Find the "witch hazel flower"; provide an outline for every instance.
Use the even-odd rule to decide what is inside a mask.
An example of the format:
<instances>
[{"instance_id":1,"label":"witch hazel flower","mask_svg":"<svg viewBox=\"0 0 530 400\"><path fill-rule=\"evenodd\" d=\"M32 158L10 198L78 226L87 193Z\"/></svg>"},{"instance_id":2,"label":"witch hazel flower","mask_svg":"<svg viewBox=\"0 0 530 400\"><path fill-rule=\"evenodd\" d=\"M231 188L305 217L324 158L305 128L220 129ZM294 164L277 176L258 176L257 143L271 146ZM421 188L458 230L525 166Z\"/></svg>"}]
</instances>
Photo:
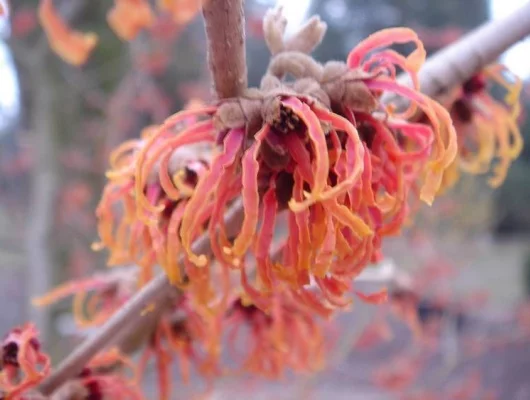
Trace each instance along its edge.
<instances>
[{"instance_id":1,"label":"witch hazel flower","mask_svg":"<svg viewBox=\"0 0 530 400\"><path fill-rule=\"evenodd\" d=\"M177 361L183 382L189 382L192 368L209 380L214 377L220 375L218 364L220 349L218 319L211 313L200 313L204 309L194 305L194 300L185 295L178 298L171 296L152 325L149 321L138 334L130 339L125 347L129 351L138 350L138 342L147 339L147 344L140 349L141 353L135 375L137 381L141 380L150 361L154 362L157 373L160 398L167 398L171 392L171 367ZM105 322L134 295L139 283L139 268L122 268L99 274L84 280L68 282L45 295L32 301L37 306L49 305L73 295L73 312L76 325L82 329L95 326L100 326ZM115 386L127 383L114 376L102 376L93 372L87 373L86 369L69 390L83 388L91 393L104 390L103 385L110 394ZM117 363L132 367L130 360L115 350L98 355L88 367ZM146 315L153 311L149 307L144 310Z\"/></svg>"},{"instance_id":2,"label":"witch hazel flower","mask_svg":"<svg viewBox=\"0 0 530 400\"><path fill-rule=\"evenodd\" d=\"M65 61L73 65L79 66L86 63L91 53L94 49L98 42L98 37L94 32L83 33L71 28L59 13L54 4L53 0L40 0L39 5L38 14L39 20L52 50Z\"/></svg>"},{"instance_id":3,"label":"witch hazel flower","mask_svg":"<svg viewBox=\"0 0 530 400\"><path fill-rule=\"evenodd\" d=\"M512 162L520 155L523 145L523 139L518 126L518 119L521 111L520 94L522 90L522 81L511 73L503 65L495 64L488 67L468 80L463 85L452 92L445 102L450 112L457 131L459 146L458 156L444 177L444 188L450 188L458 179L460 170L470 174L488 174L491 170L491 175L488 179L489 185L494 188L499 187L504 181Z\"/></svg>"},{"instance_id":4,"label":"witch hazel flower","mask_svg":"<svg viewBox=\"0 0 530 400\"><path fill-rule=\"evenodd\" d=\"M194 302L189 296L185 295L174 302L161 317L155 330L150 337L147 345L141 354L138 367L139 376L142 377L150 361L154 361L154 366L156 370L159 398L164 399L171 398L173 383L173 365L177 365L183 383L189 383L192 373L197 374L205 379L210 388L214 378L223 375L219 364L221 352L219 317L213 313L204 313L204 308L195 306Z\"/></svg>"},{"instance_id":5,"label":"witch hazel flower","mask_svg":"<svg viewBox=\"0 0 530 400\"><path fill-rule=\"evenodd\" d=\"M27 324L13 329L2 340L0 368L0 395L7 400L21 400L49 374L50 370L50 360L48 356L41 351L41 347L38 337L38 333L34 325Z\"/></svg>"},{"instance_id":6,"label":"witch hazel flower","mask_svg":"<svg viewBox=\"0 0 530 400\"><path fill-rule=\"evenodd\" d=\"M112 348L96 355L86 367L74 378L69 380L53 393L51 397L52 400L75 399L108 400L118 398L128 400L142 400L145 398L140 389L138 369L131 359L122 354L117 348Z\"/></svg>"},{"instance_id":7,"label":"witch hazel flower","mask_svg":"<svg viewBox=\"0 0 530 400\"><path fill-rule=\"evenodd\" d=\"M94 326L98 326L105 322L115 311L128 301L136 291L139 286L139 270L130 268L121 268L102 273L99 273L89 278L66 282L40 297L34 298L31 303L39 307L51 305L68 297L73 297L73 315L76 325L81 328L86 328Z\"/></svg>"},{"instance_id":8,"label":"witch hazel flower","mask_svg":"<svg viewBox=\"0 0 530 400\"><path fill-rule=\"evenodd\" d=\"M249 373L270 379L277 379L285 376L287 370L295 371L300 373L314 372L323 369L326 350L322 323L317 320L312 310L302 305L287 292L277 293L273 296L271 310L267 313L243 297L235 298L224 317L223 324L227 338L227 352L230 357L230 362L235 364L235 370L230 373Z\"/></svg>"},{"instance_id":9,"label":"witch hazel flower","mask_svg":"<svg viewBox=\"0 0 530 400\"><path fill-rule=\"evenodd\" d=\"M129 400L140 400L144 397L139 390L137 368L131 361L116 349L111 349L96 355L77 377L67 382L49 397L42 396L38 390L38 386L50 372L50 361L48 356L42 352L37 330L31 323L12 329L4 338L2 342L2 354L0 374L0 395L7 400L36 400L48 398L55 400L78 398L99 400L112 399L117 397ZM131 371L128 377L126 369Z\"/></svg>"},{"instance_id":10,"label":"witch hazel flower","mask_svg":"<svg viewBox=\"0 0 530 400\"><path fill-rule=\"evenodd\" d=\"M307 54L318 45L325 31L325 24L313 17L292 39L284 40L285 20L279 11L272 11L264 19L264 33L273 57L259 88L249 89L242 97L223 100L213 106L179 112L169 118L137 148L126 166L110 178L124 184L120 177L127 176L130 210L136 210L128 219L142 225L145 253L163 265L171 281L177 283L182 279L177 262L178 255L183 253L191 290L208 291L196 281L209 282L213 270L239 271L242 281L250 264L255 264L255 293L265 295L280 283L301 301L312 306L325 316L330 309L347 307L351 300L345 298L353 279L370 263L381 258L381 242L385 236L398 234L408 213L408 203L414 194L413 187L420 181L420 198L430 204L441 186L443 174L456 157L456 135L448 113L441 105L419 92L417 72L425 58L425 50L414 32L403 27L377 32L361 43L350 53L347 62L318 63ZM210 158L187 191L182 191L182 183L169 167L171 158L188 146L207 146L211 149ZM245 213L239 234L230 238L222 220L225 212L235 201L241 201ZM279 258L272 260L269 253L279 220L287 220L287 231ZM407 99L411 105L404 112L382 102L382 95L389 91ZM196 254L191 245L203 234L209 235L212 254ZM413 42L417 47L407 58L387 48L392 44ZM408 71L414 84L411 89L396 81L397 68ZM429 123L407 122L418 108L427 116ZM114 237L107 225L104 242L112 244ZM130 246L125 255L137 250Z\"/></svg>"},{"instance_id":11,"label":"witch hazel flower","mask_svg":"<svg viewBox=\"0 0 530 400\"><path fill-rule=\"evenodd\" d=\"M216 323L218 319L211 314L200 313L201 308L193 306L193 301L187 296L183 296L178 299L172 297L158 317L154 325L144 327L145 332L139 332L141 339L133 338L126 347L130 350L137 349L136 341L147 337L147 345L142 347L139 361L134 375L137 382L141 380L150 361L154 362L157 373L160 398L167 398L171 392L171 367L177 361L183 382L188 382L193 368L201 375L209 379L219 375L218 359L220 354L219 327ZM135 293L138 283L138 269L130 269L113 270L108 273L98 275L86 280L70 282L33 301L38 306L51 304L69 296L74 296L74 318L78 327L83 328L101 325ZM119 363L133 368L131 361L114 349L97 356L79 377L75 384L68 390L73 390L75 386L91 393L107 391L109 394L127 382L115 376L104 376L92 370L97 367ZM154 312L148 308L143 312Z\"/></svg>"},{"instance_id":12,"label":"witch hazel flower","mask_svg":"<svg viewBox=\"0 0 530 400\"><path fill-rule=\"evenodd\" d=\"M108 263L110 266L128 264L136 264L142 267L142 283L148 280L152 277L155 264L164 267L172 283L177 284L182 283L183 278L176 266L179 249L177 231L185 207L199 179L208 170L214 140L198 145L182 146L167 157L150 165L153 169L150 174L142 176L136 172L136 165L139 158L144 158L154 152L160 152L160 143L173 137L175 133L186 129L189 124L195 123L197 110L205 108L197 102L190 102L188 111L183 112L182 118L163 134L157 136L155 142L151 139L160 128L150 126L143 131L142 139L125 142L111 154L111 169L107 174L109 181L96 211L100 241L93 246L96 250L107 248L110 252ZM160 213L148 213L148 209L165 210ZM165 173L159 173L154 170L159 169ZM142 191L141 195L136 194L138 190Z\"/></svg>"}]
</instances>

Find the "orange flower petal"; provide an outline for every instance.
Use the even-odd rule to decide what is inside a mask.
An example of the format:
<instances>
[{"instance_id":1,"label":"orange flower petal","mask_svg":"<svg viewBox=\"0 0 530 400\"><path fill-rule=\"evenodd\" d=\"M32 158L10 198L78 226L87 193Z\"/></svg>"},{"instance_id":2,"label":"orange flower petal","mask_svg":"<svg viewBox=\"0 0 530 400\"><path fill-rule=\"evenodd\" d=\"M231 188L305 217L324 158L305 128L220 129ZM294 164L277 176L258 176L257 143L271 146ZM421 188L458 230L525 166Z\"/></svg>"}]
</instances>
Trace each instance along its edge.
<instances>
[{"instance_id":1,"label":"orange flower petal","mask_svg":"<svg viewBox=\"0 0 530 400\"><path fill-rule=\"evenodd\" d=\"M82 33L72 30L61 17L58 13L53 4L53 0L41 0L39 5L38 16L45 33L48 38L52 50L58 54L62 59L71 64L78 66L84 64L97 44L98 38L94 33Z\"/></svg>"},{"instance_id":2,"label":"orange flower petal","mask_svg":"<svg viewBox=\"0 0 530 400\"><path fill-rule=\"evenodd\" d=\"M256 140L246 152L242 160L242 173L243 189L242 196L245 214L242 226L240 232L234 241L234 245L231 251L234 256L239 258L244 256L254 239L258 222L260 200L258 190L258 180L259 164L257 159L263 138L267 135L269 129L266 125L256 136Z\"/></svg>"},{"instance_id":3,"label":"orange flower petal","mask_svg":"<svg viewBox=\"0 0 530 400\"><path fill-rule=\"evenodd\" d=\"M141 30L152 26L155 20L155 17L147 0L115 0L115 6L108 12L107 17L108 24L118 37L124 40L133 40Z\"/></svg>"},{"instance_id":4,"label":"orange flower petal","mask_svg":"<svg viewBox=\"0 0 530 400\"><path fill-rule=\"evenodd\" d=\"M185 25L195 18L201 9L201 0L159 0L158 3L159 8L171 14L174 22L180 25Z\"/></svg>"}]
</instances>

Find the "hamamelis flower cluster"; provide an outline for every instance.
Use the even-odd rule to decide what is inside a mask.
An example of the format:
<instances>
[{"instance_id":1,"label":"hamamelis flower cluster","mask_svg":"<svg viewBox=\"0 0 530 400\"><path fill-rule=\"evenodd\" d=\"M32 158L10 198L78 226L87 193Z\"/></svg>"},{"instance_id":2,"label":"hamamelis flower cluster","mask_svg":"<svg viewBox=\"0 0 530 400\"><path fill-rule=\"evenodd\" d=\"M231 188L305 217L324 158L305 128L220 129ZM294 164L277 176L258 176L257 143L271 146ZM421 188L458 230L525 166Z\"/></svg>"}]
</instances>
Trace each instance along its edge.
<instances>
[{"instance_id":1,"label":"hamamelis flower cluster","mask_svg":"<svg viewBox=\"0 0 530 400\"><path fill-rule=\"evenodd\" d=\"M523 139L518 126L518 119L521 110L520 95L522 88L522 81L512 74L503 65L491 65L456 89L445 99L444 104L450 111L458 136L458 155L453 164L445 173L443 187L446 189L452 187L458 179L460 171L471 174L485 174L491 172L488 182L491 187L495 188L501 185L504 181L511 164L521 153L523 146Z\"/></svg>"},{"instance_id":2,"label":"hamamelis flower cluster","mask_svg":"<svg viewBox=\"0 0 530 400\"><path fill-rule=\"evenodd\" d=\"M280 378L289 370L304 372L320 370L324 364L324 325L316 319L312 309L302 304L288 292L279 292L269 298L272 306L269 313L248 302L248 298L234 294L224 302L205 310L191 295L185 294L170 298L155 317L155 323L148 322L139 332L140 337L131 336L123 347L123 351L132 352L140 349L140 356L135 375L137 383L141 381L150 362L155 365L160 399L171 398L173 382L172 375L173 367L177 364L183 382L188 382L192 372L201 375L211 384L214 378L227 375L250 373L254 375L269 378ZM34 301L36 305L43 306L73 295L75 320L79 328L101 326L109 316L133 296L139 275L137 269L126 268L114 270L96 277L64 284L45 296ZM148 321L153 311L148 309L144 311ZM122 364L129 365L129 361L123 357Z\"/></svg>"},{"instance_id":3,"label":"hamamelis flower cluster","mask_svg":"<svg viewBox=\"0 0 530 400\"><path fill-rule=\"evenodd\" d=\"M144 398L139 387L138 367L128 358L120 353L116 348L112 348L95 356L85 368L75 378L70 380L53 395L57 399L67 398L72 399L76 398L89 399L112 399L117 398L129 400L143 400Z\"/></svg>"},{"instance_id":4,"label":"hamamelis flower cluster","mask_svg":"<svg viewBox=\"0 0 530 400\"><path fill-rule=\"evenodd\" d=\"M174 284L182 286L184 276L177 263L180 254L184 260L187 289L206 304L215 297L219 271L236 271L253 303L268 307L267 296L275 289L288 290L294 298L324 315L334 309L347 307L352 280L371 262L379 260L382 238L399 232L406 216L413 183L421 182L420 198L431 204L440 186L443 175L456 156L456 135L448 113L442 106L419 92L416 75L425 57L423 46L413 31L403 28L384 30L371 36L352 51L346 63L334 62L319 64L303 51L313 48L321 38L302 40L309 29L303 27L299 41L282 42L284 23L280 13L267 14L264 25L267 40L274 57L259 89L249 89L241 98L224 100L214 106L180 112L169 118L148 137L126 145L129 151L108 174L111 180L98 210L101 237L112 254L126 255L119 262L135 262L145 268L160 264ZM228 207L241 198L244 215L239 233L230 237L223 222L223 216ZM399 113L380 101L384 92L392 92L411 100L409 109ZM203 234L210 236L211 254L197 253L191 246ZM388 48L391 44L413 42L417 48L406 58ZM396 69L403 69L410 73L414 85L411 89L396 82ZM429 124L411 123L406 120L419 108L428 116ZM275 260L270 254L273 237L284 240ZM114 201L122 202L125 212L119 216L109 205ZM196 155L195 146L208 149L209 158ZM276 232L283 222L287 235ZM307 26L322 27L312 19ZM116 229L112 221L121 221Z\"/></svg>"},{"instance_id":5,"label":"hamamelis flower cluster","mask_svg":"<svg viewBox=\"0 0 530 400\"><path fill-rule=\"evenodd\" d=\"M3 339L1 344L0 365L0 394L7 399L20 399L23 394L39 384L50 371L50 360L48 356L41 351L37 330L33 325L30 324L12 329Z\"/></svg>"},{"instance_id":6,"label":"hamamelis flower cluster","mask_svg":"<svg viewBox=\"0 0 530 400\"><path fill-rule=\"evenodd\" d=\"M38 386L50 373L50 358L42 349L35 326L31 324L14 328L2 339L0 351L0 398L8 400L44 400L49 398L39 393ZM116 349L110 349L99 354L91 361L77 377L69 381L51 396L51 400L72 399L90 399L99 400L115 398L120 398L130 400L139 400L144 399L138 387L137 367ZM128 377L125 369L131 370Z\"/></svg>"},{"instance_id":7,"label":"hamamelis flower cluster","mask_svg":"<svg viewBox=\"0 0 530 400\"><path fill-rule=\"evenodd\" d=\"M163 265L173 282L182 282L180 271L176 266L179 249L172 237L178 236L178 227L184 210L197 182L206 172L210 166L210 156L215 144L213 141L182 149L161 159L156 163L156 167L167 172L160 181L154 172L144 178L141 200L145 203L138 203L137 186L135 177L136 171L134 162L138 154L158 131L155 127L145 128L141 140L132 140L124 143L111 154L111 170L107 175L111 182L106 186L96 213L98 220L98 229L101 241L93 245L94 249L106 248L110 250L108 265L121 265L132 263L142 266L143 283L152 277L154 264ZM137 217L141 211L140 204L145 204L163 210L155 224L146 224ZM182 113L182 125L187 126L196 123L197 119L195 115L198 104L191 101L187 110ZM158 142L175 137L171 129L157 137Z\"/></svg>"}]
</instances>

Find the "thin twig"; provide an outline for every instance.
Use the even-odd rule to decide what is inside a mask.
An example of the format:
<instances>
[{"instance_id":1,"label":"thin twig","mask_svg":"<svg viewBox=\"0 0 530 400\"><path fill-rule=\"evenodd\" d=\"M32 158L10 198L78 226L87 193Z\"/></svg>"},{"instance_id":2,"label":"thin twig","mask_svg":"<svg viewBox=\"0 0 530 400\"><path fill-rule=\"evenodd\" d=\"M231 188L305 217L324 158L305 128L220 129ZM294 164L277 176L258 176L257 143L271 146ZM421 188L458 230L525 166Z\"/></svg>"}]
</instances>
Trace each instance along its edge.
<instances>
[{"instance_id":1,"label":"thin twig","mask_svg":"<svg viewBox=\"0 0 530 400\"><path fill-rule=\"evenodd\" d=\"M245 40L243 0L203 0L203 12L206 33L208 40L208 63L213 79L215 92L219 98L227 98L236 97L241 94L247 86L247 73Z\"/></svg>"}]
</instances>

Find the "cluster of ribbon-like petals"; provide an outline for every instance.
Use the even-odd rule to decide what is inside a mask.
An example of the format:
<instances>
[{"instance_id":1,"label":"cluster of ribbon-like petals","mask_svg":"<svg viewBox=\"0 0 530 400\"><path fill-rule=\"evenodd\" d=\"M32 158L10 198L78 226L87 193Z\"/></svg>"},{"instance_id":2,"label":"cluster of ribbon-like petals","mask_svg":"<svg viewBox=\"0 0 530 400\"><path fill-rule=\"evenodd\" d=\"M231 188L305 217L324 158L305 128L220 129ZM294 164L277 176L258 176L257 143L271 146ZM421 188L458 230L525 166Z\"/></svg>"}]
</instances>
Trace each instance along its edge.
<instances>
[{"instance_id":1,"label":"cluster of ribbon-like petals","mask_svg":"<svg viewBox=\"0 0 530 400\"><path fill-rule=\"evenodd\" d=\"M329 103L308 91L297 90L302 84L280 83L281 87L264 94L258 101L257 113L251 110L238 121L224 105L180 112L171 117L138 148L126 170L136 172L128 174L131 205L143 230L152 232L141 237L162 236L158 244L154 240L151 248L174 282L181 280L177 258L180 252L184 254L190 286L198 290L211 290L210 285L193 285L193 272L208 271L197 275L203 279L217 269L241 270L242 282L248 294L257 293L261 296L272 291L279 282L286 283L295 297L321 314L328 315L332 309L345 307L351 301L344 296L351 289L351 281L370 263L380 258L381 238L398 233L407 215L412 185L421 182L420 198L430 204L440 186L444 172L452 163L456 154L456 136L448 113L442 106L418 91L416 74L425 56L422 45L410 29L396 28L375 33L352 51L339 76L329 76L332 69L324 66L324 76L319 82L329 99L344 98L344 103ZM181 185L168 166L171 158L187 145L213 145L219 142L186 199L174 207L160 201L161 197L174 203L182 199ZM239 234L231 238L223 222L224 211L241 196L244 216ZM410 109L398 113L393 107L382 105L381 95L386 92L395 93L411 101ZM407 57L385 48L391 44L415 41L417 49ZM203 234L209 235L213 256L195 251L191 245ZM408 88L395 80L398 67L411 73L414 87ZM419 107L427 116L430 123L413 123L406 121ZM274 259L270 254L273 238L280 238L282 243ZM256 286L246 280L252 264L256 265ZM346 85L345 92L337 94L337 82ZM113 236L107 229L104 242L111 243ZM169 214L169 228L165 232L164 221ZM151 185L156 185L156 196L150 191ZM199 119L186 125L190 117ZM158 180L149 180L158 173Z\"/></svg>"},{"instance_id":2,"label":"cluster of ribbon-like petals","mask_svg":"<svg viewBox=\"0 0 530 400\"><path fill-rule=\"evenodd\" d=\"M227 338L227 347L231 362L237 365L236 370L271 379L277 379L283 377L288 370L299 372L314 372L323 368L325 360L325 343L323 326L311 309L302 305L288 292L274 293L269 309L265 311L253 304L246 304L248 300L241 298L236 299L231 305L223 321Z\"/></svg>"},{"instance_id":3,"label":"cluster of ribbon-like petals","mask_svg":"<svg viewBox=\"0 0 530 400\"><path fill-rule=\"evenodd\" d=\"M50 359L41 349L36 328L30 323L11 330L3 339L1 345L0 376L0 395L3 399L10 400L42 399L47 398L39 394L37 386L50 374ZM142 400L143 396L139 388L138 368L131 360L114 348L96 355L77 377L67 382L53 394L52 398L109 399L117 398L131 400Z\"/></svg>"},{"instance_id":4,"label":"cluster of ribbon-like petals","mask_svg":"<svg viewBox=\"0 0 530 400\"><path fill-rule=\"evenodd\" d=\"M178 263L180 248L178 230L190 197L198 180L208 171L210 154L214 144L215 137L209 134L207 130L200 132L205 123L197 122L195 106L191 104L191 110L182 112L177 124L167 124L173 127L160 133L157 128L149 128L145 130L142 139L129 141L121 145L111 156L111 169L107 175L110 181L106 187L96 212L101 242L94 245L96 249L104 247L110 249L109 265L137 264L141 266L143 282L151 278L154 265L158 264L164 267L172 283L179 284L183 281ZM187 146L185 133L189 129L206 139L202 146ZM147 159L151 173L145 174L138 173L137 164ZM168 150L175 138L184 139L179 149L174 152ZM187 271L188 275L193 275L193 271Z\"/></svg>"},{"instance_id":5,"label":"cluster of ribbon-like petals","mask_svg":"<svg viewBox=\"0 0 530 400\"><path fill-rule=\"evenodd\" d=\"M511 164L521 153L523 145L522 135L518 127L518 119L521 110L520 95L522 88L522 81L509 72L501 65L492 65L473 77L453 92L446 102L457 131L458 139L458 155L453 164L446 172L444 179L444 188L450 188L458 179L460 170L472 174L485 174L492 171L487 183L495 188L501 185L504 181ZM502 92L503 99L491 91Z\"/></svg>"},{"instance_id":6,"label":"cluster of ribbon-like petals","mask_svg":"<svg viewBox=\"0 0 530 400\"><path fill-rule=\"evenodd\" d=\"M73 295L73 314L75 322L80 328L86 328L100 325L104 322L132 296L140 285L138 281L139 271L128 268L97 274L89 278L78 280L69 281L59 286L43 296L33 299L33 304L40 307L49 305L64 299Z\"/></svg>"},{"instance_id":7,"label":"cluster of ribbon-like petals","mask_svg":"<svg viewBox=\"0 0 530 400\"><path fill-rule=\"evenodd\" d=\"M4 398L13 400L20 399L23 394L34 388L49 374L50 368L50 360L48 356L41 351L38 333L34 325L30 324L14 328L4 337L1 343L0 376L0 396L6 396Z\"/></svg>"},{"instance_id":8,"label":"cluster of ribbon-like petals","mask_svg":"<svg viewBox=\"0 0 530 400\"><path fill-rule=\"evenodd\" d=\"M142 400L144 397L139 387L140 383L139 381L138 368L129 358L124 355L116 348L112 348L95 356L87 366L82 371L77 378L69 382L74 387L80 387L79 395L83 394L89 399L112 399L117 398L129 400Z\"/></svg>"},{"instance_id":9,"label":"cluster of ribbon-like petals","mask_svg":"<svg viewBox=\"0 0 530 400\"><path fill-rule=\"evenodd\" d=\"M157 372L158 381L159 399L172 399L172 367L175 361L178 361L180 375L184 383L188 383L193 370L211 383L213 378L223 375L219 365L221 353L220 339L221 323L224 315L221 309L217 309L215 314L210 312L204 312L204 308L196 306L189 296L184 295L175 301L160 318L152 335L147 345L142 352L139 363L139 376L143 375L149 361L154 360Z\"/></svg>"},{"instance_id":10,"label":"cluster of ribbon-like petals","mask_svg":"<svg viewBox=\"0 0 530 400\"><path fill-rule=\"evenodd\" d=\"M101 242L94 246L110 250L109 265L136 264L140 268L123 296L119 280L106 278L63 287L41 302L46 303L80 290L76 300L98 325L130 295L133 288L151 278L157 265L164 269L170 281L184 292L185 300L160 319L141 365L154 355L158 366L162 398L169 394L169 370L173 353L179 353L183 377L187 378L191 360L203 375L212 377L221 373L217 365L221 353L220 332L230 332L231 341L239 342L239 326L249 332L241 369L269 377L279 377L287 368L305 372L321 365L323 346L321 328L315 318L329 316L336 310L350 306L350 292L367 302L377 303L387 300L386 290L369 295L352 290L352 282L367 265L379 259L383 237L398 234L409 212L408 204L420 184L419 198L431 204L456 153L456 135L448 113L442 106L419 92L416 75L426 53L413 31L401 27L378 32L357 46L344 63L319 64L303 53L277 53L260 88L237 99L227 99L213 106L192 105L168 118L161 126L147 128L141 138L123 143L111 156L109 180L97 210ZM395 93L411 103L404 112L382 102L383 93ZM240 228L225 224L225 213L239 203L242 213ZM417 48L407 58L386 47L413 41ZM398 68L406 71L412 76L413 88L402 85L395 80ZM418 108L425 114L429 122L408 122ZM287 72L296 74L294 83L283 79ZM173 313L184 313L184 323L175 318ZM86 301L86 290L96 292ZM208 239L209 246L195 245Z\"/></svg>"},{"instance_id":11,"label":"cluster of ribbon-like petals","mask_svg":"<svg viewBox=\"0 0 530 400\"><path fill-rule=\"evenodd\" d=\"M143 345L139 362L137 366L115 349L97 355L73 384L71 390L83 388L91 392L104 392L110 396L122 387L127 387L127 393L135 393L133 389L139 385L149 361L154 360L158 376L159 395L161 399L170 399L171 387L171 367L178 358L182 378L185 383L189 380L192 365L204 376L210 378L219 374L218 359L220 353L219 332L223 314L226 308L218 308L219 313L201 313L194 310L205 310L194 306L188 296L183 296L168 303L154 322L141 327L137 335L143 343L136 343L137 337L132 335L126 347L133 352L139 345ZM69 282L34 300L34 305L43 306L54 303L70 296L74 297L74 316L76 324L79 328L96 327L103 325L113 313L132 297L140 283L138 268L125 268L99 274L89 279ZM128 366L135 372L129 380L122 375L102 373L113 363ZM147 314L154 311L148 307L143 312Z\"/></svg>"},{"instance_id":12,"label":"cluster of ribbon-like petals","mask_svg":"<svg viewBox=\"0 0 530 400\"><path fill-rule=\"evenodd\" d=\"M302 303L287 289L262 299L258 307L249 301L249 296L234 296L207 309L198 300L187 294L170 301L148 333L146 344L142 349L138 365L134 367L130 360L115 350L97 355L80 376L69 383L70 390L80 390L84 392L112 394L121 387L133 398L136 386L144 375L149 362L154 362L160 399L172 398L172 367L177 361L183 382L189 382L192 369L210 382L218 376L249 373L270 379L282 377L288 370L300 372L313 372L323 367L325 351L324 326L312 309ZM39 305L49 304L71 295L89 301L82 304L74 299L76 320L79 327L100 326L133 294L131 276L136 276L134 271L116 271L88 280L71 283L58 288L42 298L33 301ZM128 379L120 374L105 372L112 363L133 367L134 376ZM128 287L128 297L121 286ZM229 361L226 366L221 367L221 361ZM91 314L89 308L95 308Z\"/></svg>"}]
</instances>

